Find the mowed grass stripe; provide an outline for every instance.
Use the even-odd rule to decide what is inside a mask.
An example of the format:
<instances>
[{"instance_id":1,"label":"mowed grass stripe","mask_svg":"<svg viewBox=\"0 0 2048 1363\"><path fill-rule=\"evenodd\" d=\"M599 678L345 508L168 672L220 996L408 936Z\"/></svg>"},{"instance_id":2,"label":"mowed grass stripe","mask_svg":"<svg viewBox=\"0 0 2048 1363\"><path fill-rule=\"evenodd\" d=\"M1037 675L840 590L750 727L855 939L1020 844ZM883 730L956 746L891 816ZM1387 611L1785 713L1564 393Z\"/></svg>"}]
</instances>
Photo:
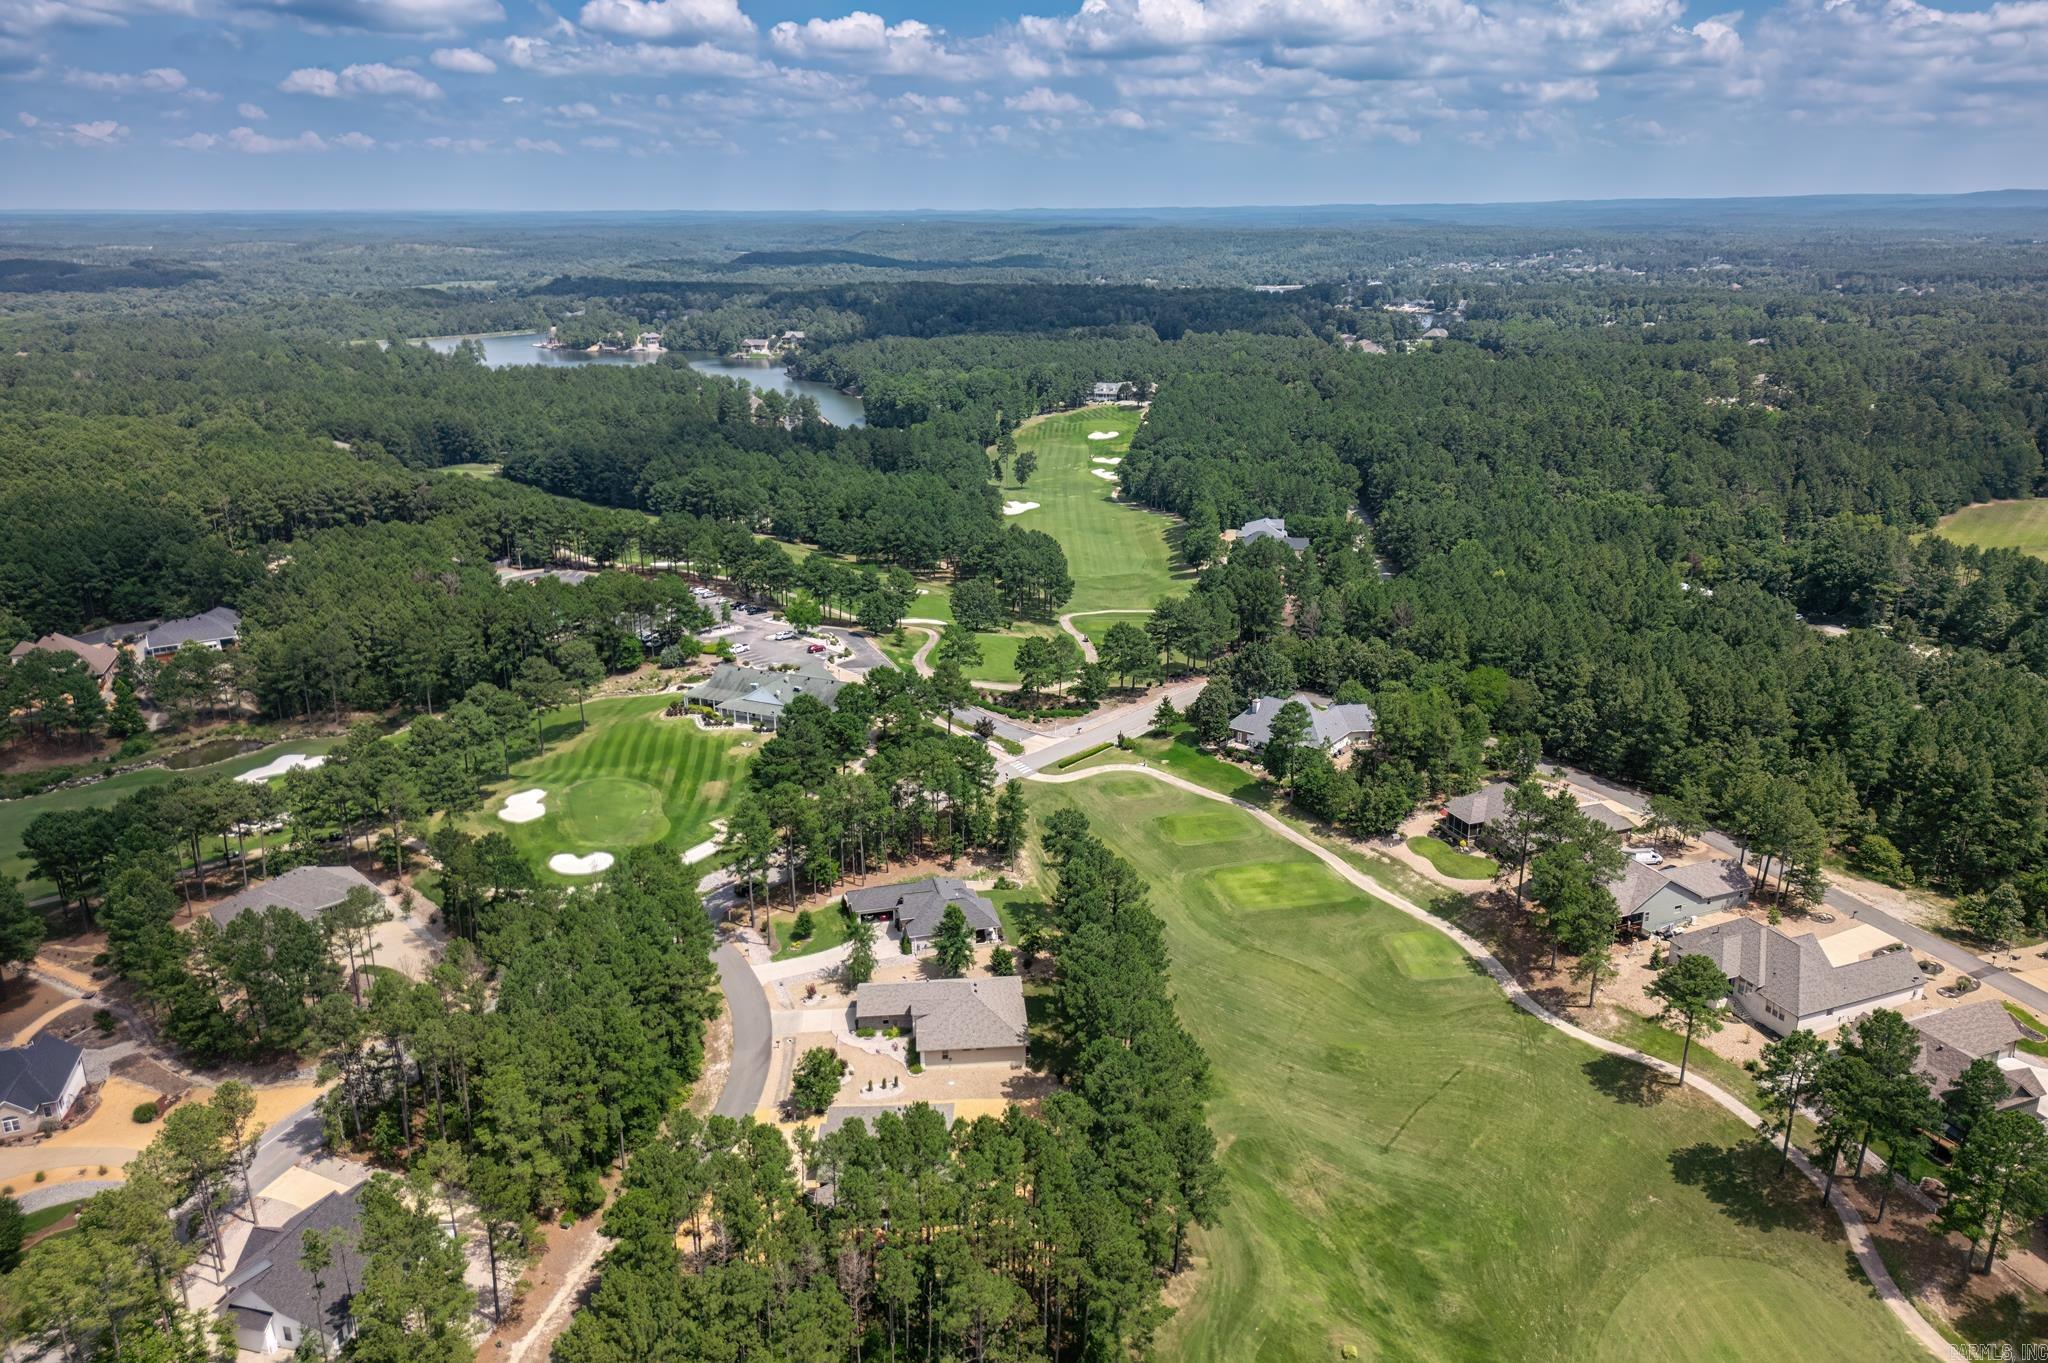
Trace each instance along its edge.
<instances>
[{"instance_id":1,"label":"mowed grass stripe","mask_svg":"<svg viewBox=\"0 0 2048 1363\"><path fill-rule=\"evenodd\" d=\"M1760 1340L1772 1357L1914 1359L1908 1338L1851 1273L1837 1222L1818 1211L1802 1179L1774 1183L1730 1153L1745 1148L1746 1129L1694 1095L1643 1083L1648 1071L1583 1047L1510 1006L1492 983L1418 934L1428 930L1354 889L1246 814L1136 776L1029 787L1034 815L1072 806L1146 878L1165 926L1179 1014L1211 1059L1217 1092L1210 1111L1230 1200L1217 1227L1196 1239L1203 1264L1160 1340L1159 1356L1188 1362L1336 1358L1352 1344L1361 1358L1571 1360L1641 1356L1677 1363L1754 1358ZM1229 842L1186 847L1168 835L1219 815L1239 825ZM1727 1312L1683 1309L1704 1264L1716 1266L1711 1291ZM1655 1347L1624 1347L1646 1321L1686 1322L1642 1337Z\"/></svg>"}]
</instances>

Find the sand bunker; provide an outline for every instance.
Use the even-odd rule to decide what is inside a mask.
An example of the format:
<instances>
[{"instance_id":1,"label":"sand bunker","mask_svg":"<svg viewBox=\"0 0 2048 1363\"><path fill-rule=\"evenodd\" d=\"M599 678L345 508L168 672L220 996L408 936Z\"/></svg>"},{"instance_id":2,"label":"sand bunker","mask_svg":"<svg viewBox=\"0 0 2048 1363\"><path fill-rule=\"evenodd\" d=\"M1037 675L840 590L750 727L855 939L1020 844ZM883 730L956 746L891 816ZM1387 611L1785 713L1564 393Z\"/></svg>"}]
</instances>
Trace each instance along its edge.
<instances>
[{"instance_id":1,"label":"sand bunker","mask_svg":"<svg viewBox=\"0 0 2048 1363\"><path fill-rule=\"evenodd\" d=\"M1114 467L1120 465L1123 457L1101 456L1093 456L1089 462L1109 467Z\"/></svg>"},{"instance_id":2,"label":"sand bunker","mask_svg":"<svg viewBox=\"0 0 2048 1363\"><path fill-rule=\"evenodd\" d=\"M534 788L517 792L507 798L498 814L499 819L510 823L521 824L532 822L544 817L546 811L544 801L545 789Z\"/></svg>"},{"instance_id":3,"label":"sand bunker","mask_svg":"<svg viewBox=\"0 0 2048 1363\"><path fill-rule=\"evenodd\" d=\"M548 863L550 869L561 875L580 876L594 874L610 867L614 861L613 853L597 852L585 855L576 855L561 853L551 856Z\"/></svg>"},{"instance_id":4,"label":"sand bunker","mask_svg":"<svg viewBox=\"0 0 2048 1363\"><path fill-rule=\"evenodd\" d=\"M1003 510L1004 516L1015 516L1038 508L1040 504L1034 501L1024 501L1010 500L1005 503Z\"/></svg>"},{"instance_id":5,"label":"sand bunker","mask_svg":"<svg viewBox=\"0 0 2048 1363\"><path fill-rule=\"evenodd\" d=\"M301 753L280 756L257 768L241 774L234 779L241 783L264 783L291 770L317 768L325 764L327 756Z\"/></svg>"},{"instance_id":6,"label":"sand bunker","mask_svg":"<svg viewBox=\"0 0 2048 1363\"><path fill-rule=\"evenodd\" d=\"M1120 433L1113 430L1108 431L1093 431L1086 437L1091 441L1099 441L1117 438Z\"/></svg>"},{"instance_id":7,"label":"sand bunker","mask_svg":"<svg viewBox=\"0 0 2048 1363\"><path fill-rule=\"evenodd\" d=\"M1112 471L1101 469L1091 469L1090 472L1095 476L1099 478L1111 481L1118 481L1118 474Z\"/></svg>"}]
</instances>

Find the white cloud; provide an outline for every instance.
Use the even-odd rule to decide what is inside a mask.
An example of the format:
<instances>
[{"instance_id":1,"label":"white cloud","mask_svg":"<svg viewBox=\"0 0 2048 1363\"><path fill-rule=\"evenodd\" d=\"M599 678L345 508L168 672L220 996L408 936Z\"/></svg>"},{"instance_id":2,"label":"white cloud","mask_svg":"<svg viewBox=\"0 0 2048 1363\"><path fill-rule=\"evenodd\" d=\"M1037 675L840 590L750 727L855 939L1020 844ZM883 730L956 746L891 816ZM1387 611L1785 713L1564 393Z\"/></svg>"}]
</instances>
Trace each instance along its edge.
<instances>
[{"instance_id":1,"label":"white cloud","mask_svg":"<svg viewBox=\"0 0 2048 1363\"><path fill-rule=\"evenodd\" d=\"M892 102L896 107L923 114L956 117L966 115L969 106L960 98L950 95L928 96L918 92L907 92Z\"/></svg>"},{"instance_id":2,"label":"white cloud","mask_svg":"<svg viewBox=\"0 0 2048 1363\"><path fill-rule=\"evenodd\" d=\"M498 0L238 0L242 8L254 12L282 12L296 16L310 24L386 32L428 34L450 33L465 27L502 20L506 15Z\"/></svg>"},{"instance_id":3,"label":"white cloud","mask_svg":"<svg viewBox=\"0 0 2048 1363\"><path fill-rule=\"evenodd\" d=\"M515 149L522 152L562 155L564 150L559 143L553 139L543 139L537 140L520 137L514 140Z\"/></svg>"},{"instance_id":4,"label":"white cloud","mask_svg":"<svg viewBox=\"0 0 2048 1363\"><path fill-rule=\"evenodd\" d=\"M143 93L175 93L186 89L189 83L184 74L175 68L161 67L138 73L118 73L71 69L64 73L63 79L66 84L95 92L121 95Z\"/></svg>"},{"instance_id":5,"label":"white cloud","mask_svg":"<svg viewBox=\"0 0 2048 1363\"><path fill-rule=\"evenodd\" d=\"M489 150L492 145L491 139L473 138L456 138L444 135L425 139L425 145L433 149L449 151L459 154L481 153Z\"/></svg>"},{"instance_id":6,"label":"white cloud","mask_svg":"<svg viewBox=\"0 0 2048 1363\"><path fill-rule=\"evenodd\" d=\"M22 126L33 129L40 126L42 121L39 117L26 111L19 111L16 116L18 121Z\"/></svg>"},{"instance_id":7,"label":"white cloud","mask_svg":"<svg viewBox=\"0 0 2048 1363\"><path fill-rule=\"evenodd\" d=\"M897 74L956 80L967 79L986 70L988 64L946 44L944 31L912 18L891 25L873 12L855 11L838 19L811 19L800 25L787 20L776 24L770 32L770 43L777 51L793 59L835 61L877 74Z\"/></svg>"},{"instance_id":8,"label":"white cloud","mask_svg":"<svg viewBox=\"0 0 2048 1363\"><path fill-rule=\"evenodd\" d=\"M301 68L292 72L278 87L283 92L329 98L361 95L394 96L429 100L441 98L443 91L435 82L415 72L381 63L350 65L339 72L323 68Z\"/></svg>"},{"instance_id":9,"label":"white cloud","mask_svg":"<svg viewBox=\"0 0 2048 1363\"><path fill-rule=\"evenodd\" d=\"M542 37L516 36L505 39L505 56L512 66L546 76L601 77L654 76L747 80L787 74L755 56L706 43L677 47L645 41L622 45L603 41L554 41Z\"/></svg>"},{"instance_id":10,"label":"white cloud","mask_svg":"<svg viewBox=\"0 0 2048 1363\"><path fill-rule=\"evenodd\" d=\"M497 72L497 65L491 58L471 48L443 48L434 50L430 58L433 65L443 70L462 74L487 75Z\"/></svg>"},{"instance_id":11,"label":"white cloud","mask_svg":"<svg viewBox=\"0 0 2048 1363\"><path fill-rule=\"evenodd\" d=\"M1055 91L1045 86L1036 86L1020 95L1006 98L1004 104L1006 108L1026 113L1049 114L1071 114L1091 111L1092 106L1089 102L1068 92Z\"/></svg>"},{"instance_id":12,"label":"white cloud","mask_svg":"<svg viewBox=\"0 0 2048 1363\"><path fill-rule=\"evenodd\" d=\"M742 39L753 36L755 25L741 10L737 0L589 0L580 11L579 20L584 28L631 38L658 41L713 38Z\"/></svg>"},{"instance_id":13,"label":"white cloud","mask_svg":"<svg viewBox=\"0 0 2048 1363\"><path fill-rule=\"evenodd\" d=\"M370 150L378 145L375 139L358 131L348 131L333 138L333 144L352 150Z\"/></svg>"},{"instance_id":14,"label":"white cloud","mask_svg":"<svg viewBox=\"0 0 2048 1363\"><path fill-rule=\"evenodd\" d=\"M609 150L618 148L622 143L618 137L606 135L588 136L580 139L579 145L595 150Z\"/></svg>"},{"instance_id":15,"label":"white cloud","mask_svg":"<svg viewBox=\"0 0 2048 1363\"><path fill-rule=\"evenodd\" d=\"M245 126L239 126L229 131L226 139L229 146L238 151L249 154L271 154L304 151L319 152L327 150L327 143L314 131L306 130L294 138L282 138L265 135Z\"/></svg>"},{"instance_id":16,"label":"white cloud","mask_svg":"<svg viewBox=\"0 0 2048 1363\"><path fill-rule=\"evenodd\" d=\"M208 150L218 145L222 139L212 134L203 132L195 132L185 137L172 139L169 145L194 150Z\"/></svg>"},{"instance_id":17,"label":"white cloud","mask_svg":"<svg viewBox=\"0 0 2048 1363\"><path fill-rule=\"evenodd\" d=\"M130 130L118 121L109 119L70 124L65 131L66 139L77 145L91 147L102 147L114 145L127 137Z\"/></svg>"},{"instance_id":18,"label":"white cloud","mask_svg":"<svg viewBox=\"0 0 2048 1363\"><path fill-rule=\"evenodd\" d=\"M1116 127L1134 130L1144 129L1148 125L1143 116L1132 110L1125 108L1117 108L1109 111L1105 116L1107 122Z\"/></svg>"},{"instance_id":19,"label":"white cloud","mask_svg":"<svg viewBox=\"0 0 2048 1363\"><path fill-rule=\"evenodd\" d=\"M244 102L237 105L237 114L243 119L254 122L266 121L269 116L261 106L250 102Z\"/></svg>"},{"instance_id":20,"label":"white cloud","mask_svg":"<svg viewBox=\"0 0 2048 1363\"><path fill-rule=\"evenodd\" d=\"M1509 82L1502 86L1503 93L1530 98L1541 104L1552 104L1562 102L1589 102L1598 98L1599 92L1598 82L1585 76L1559 80L1528 82Z\"/></svg>"}]
</instances>

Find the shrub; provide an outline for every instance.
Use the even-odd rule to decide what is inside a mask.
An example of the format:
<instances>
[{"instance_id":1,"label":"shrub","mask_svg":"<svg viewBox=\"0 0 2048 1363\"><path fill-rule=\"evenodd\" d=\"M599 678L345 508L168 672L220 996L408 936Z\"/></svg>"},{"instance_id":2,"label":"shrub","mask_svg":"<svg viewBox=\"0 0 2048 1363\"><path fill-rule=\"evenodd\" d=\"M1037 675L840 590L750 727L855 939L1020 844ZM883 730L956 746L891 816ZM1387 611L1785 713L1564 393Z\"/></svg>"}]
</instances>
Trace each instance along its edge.
<instances>
[{"instance_id":1,"label":"shrub","mask_svg":"<svg viewBox=\"0 0 2048 1363\"><path fill-rule=\"evenodd\" d=\"M991 974L1000 977L1014 976L1016 969L1014 954L1006 947L998 946L991 952L988 965Z\"/></svg>"},{"instance_id":2,"label":"shrub","mask_svg":"<svg viewBox=\"0 0 2048 1363\"><path fill-rule=\"evenodd\" d=\"M1881 834L1871 833L1860 839L1849 859L1852 868L1872 879L1891 885L1902 884L1908 877L1908 871L1901 853L1893 842Z\"/></svg>"},{"instance_id":3,"label":"shrub","mask_svg":"<svg viewBox=\"0 0 2048 1363\"><path fill-rule=\"evenodd\" d=\"M873 1039L876 1035L876 1030L871 1027L858 1028L856 1034L859 1038L866 1039Z\"/></svg>"},{"instance_id":4,"label":"shrub","mask_svg":"<svg viewBox=\"0 0 2048 1363\"><path fill-rule=\"evenodd\" d=\"M40 1184L45 1182L47 1176L45 1172L40 1170L35 1172L33 1179L35 1183Z\"/></svg>"},{"instance_id":5,"label":"shrub","mask_svg":"<svg viewBox=\"0 0 2048 1363\"><path fill-rule=\"evenodd\" d=\"M137 1105L133 1110L131 1115L134 1124L148 1124L157 1120L161 1114L157 1101L148 1101Z\"/></svg>"},{"instance_id":6,"label":"shrub","mask_svg":"<svg viewBox=\"0 0 2048 1363\"><path fill-rule=\"evenodd\" d=\"M912 943L907 936L899 936L899 949L901 954L907 956L911 955L913 951Z\"/></svg>"},{"instance_id":7,"label":"shrub","mask_svg":"<svg viewBox=\"0 0 2048 1363\"><path fill-rule=\"evenodd\" d=\"M791 932L792 940L803 941L813 937L815 930L815 921L811 910L803 910L796 915Z\"/></svg>"},{"instance_id":8,"label":"shrub","mask_svg":"<svg viewBox=\"0 0 2048 1363\"><path fill-rule=\"evenodd\" d=\"M103 1008L96 1011L93 1016L93 1022L96 1028L103 1036L112 1034L118 1026L118 1020L110 1010Z\"/></svg>"}]
</instances>

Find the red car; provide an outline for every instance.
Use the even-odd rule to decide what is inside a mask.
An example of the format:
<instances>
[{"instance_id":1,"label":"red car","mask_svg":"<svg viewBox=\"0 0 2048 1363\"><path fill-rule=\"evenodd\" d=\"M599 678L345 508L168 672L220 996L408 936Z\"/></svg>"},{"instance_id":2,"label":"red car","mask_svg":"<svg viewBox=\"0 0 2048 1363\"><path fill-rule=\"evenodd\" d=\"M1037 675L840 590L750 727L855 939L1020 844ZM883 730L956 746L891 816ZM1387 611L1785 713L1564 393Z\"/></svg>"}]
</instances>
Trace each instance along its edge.
<instances>
[{"instance_id":1,"label":"red car","mask_svg":"<svg viewBox=\"0 0 2048 1363\"><path fill-rule=\"evenodd\" d=\"M826 651L826 646L821 643L812 643L807 647L807 652L811 654L818 654Z\"/></svg>"}]
</instances>

